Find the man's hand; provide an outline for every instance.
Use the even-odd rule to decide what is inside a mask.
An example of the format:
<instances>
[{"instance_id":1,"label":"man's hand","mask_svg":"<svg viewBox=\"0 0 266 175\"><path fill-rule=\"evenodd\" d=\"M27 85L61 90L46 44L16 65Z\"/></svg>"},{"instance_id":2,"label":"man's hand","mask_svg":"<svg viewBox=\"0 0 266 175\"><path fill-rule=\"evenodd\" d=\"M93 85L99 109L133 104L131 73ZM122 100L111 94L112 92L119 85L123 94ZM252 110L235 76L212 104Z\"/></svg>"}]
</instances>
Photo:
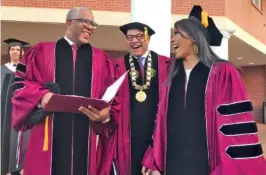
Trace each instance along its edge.
<instances>
[{"instance_id":1,"label":"man's hand","mask_svg":"<svg viewBox=\"0 0 266 175\"><path fill-rule=\"evenodd\" d=\"M142 169L141 173L142 171L142 175L161 175L161 173L159 171L155 170L154 171L143 166Z\"/></svg>"},{"instance_id":2,"label":"man's hand","mask_svg":"<svg viewBox=\"0 0 266 175\"><path fill-rule=\"evenodd\" d=\"M110 118L110 106L107 107L100 111L97 109L91 106L88 106L88 108L82 106L79 108L79 112L80 111L84 114L91 120L97 122L104 122L109 120Z\"/></svg>"},{"instance_id":3,"label":"man's hand","mask_svg":"<svg viewBox=\"0 0 266 175\"><path fill-rule=\"evenodd\" d=\"M44 108L46 107L51 98L53 94L54 93L49 92L47 93L43 96L43 97L41 101L41 107Z\"/></svg>"}]
</instances>

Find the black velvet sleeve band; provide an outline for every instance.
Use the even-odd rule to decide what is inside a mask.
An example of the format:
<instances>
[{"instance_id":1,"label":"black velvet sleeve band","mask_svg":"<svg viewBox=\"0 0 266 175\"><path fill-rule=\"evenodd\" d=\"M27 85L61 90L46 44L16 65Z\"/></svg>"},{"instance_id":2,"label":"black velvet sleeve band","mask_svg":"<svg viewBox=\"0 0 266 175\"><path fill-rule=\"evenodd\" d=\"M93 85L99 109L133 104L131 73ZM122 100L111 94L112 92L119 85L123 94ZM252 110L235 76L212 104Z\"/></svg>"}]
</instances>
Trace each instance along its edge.
<instances>
[{"instance_id":1,"label":"black velvet sleeve band","mask_svg":"<svg viewBox=\"0 0 266 175\"><path fill-rule=\"evenodd\" d=\"M232 158L235 159L246 159L255 158L263 155L262 147L261 144L257 143L259 144L240 145L234 146L229 146L226 150L227 155Z\"/></svg>"},{"instance_id":2,"label":"black velvet sleeve band","mask_svg":"<svg viewBox=\"0 0 266 175\"><path fill-rule=\"evenodd\" d=\"M23 63L18 63L17 67L16 68L17 71L24 73L26 73L26 65L22 64Z\"/></svg>"},{"instance_id":3,"label":"black velvet sleeve band","mask_svg":"<svg viewBox=\"0 0 266 175\"><path fill-rule=\"evenodd\" d=\"M248 122L238 123L228 124L222 125L221 129L220 127L220 132L226 136L234 136L248 134L253 134L258 132L257 126L255 122L253 120L252 122Z\"/></svg>"},{"instance_id":4,"label":"black velvet sleeve band","mask_svg":"<svg viewBox=\"0 0 266 175\"><path fill-rule=\"evenodd\" d=\"M238 114L242 113L249 112L253 111L253 107L251 101L242 101L244 102L239 102L227 104L222 104L218 106L217 110L220 114L225 116Z\"/></svg>"}]
</instances>

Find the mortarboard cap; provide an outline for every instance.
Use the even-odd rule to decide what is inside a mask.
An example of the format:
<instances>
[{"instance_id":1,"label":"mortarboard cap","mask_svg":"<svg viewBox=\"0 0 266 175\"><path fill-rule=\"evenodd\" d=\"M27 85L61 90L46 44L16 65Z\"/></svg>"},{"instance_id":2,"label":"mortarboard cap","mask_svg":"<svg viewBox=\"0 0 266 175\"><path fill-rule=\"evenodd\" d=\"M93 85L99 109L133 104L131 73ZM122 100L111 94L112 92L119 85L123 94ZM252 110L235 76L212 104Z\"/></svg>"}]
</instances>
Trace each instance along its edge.
<instances>
[{"instance_id":1,"label":"mortarboard cap","mask_svg":"<svg viewBox=\"0 0 266 175\"><path fill-rule=\"evenodd\" d=\"M122 26L120 26L120 30L125 34L123 35L127 35L127 31L131 29L136 29L144 32L145 38L149 37L146 35L153 36L151 35L155 34L155 32L152 28L145 24L138 22L131 22L133 23L129 23Z\"/></svg>"},{"instance_id":2,"label":"mortarboard cap","mask_svg":"<svg viewBox=\"0 0 266 175\"><path fill-rule=\"evenodd\" d=\"M223 36L219 30L216 26L212 18L207 15L209 14L200 7L202 6L194 5L189 15L189 17L194 17L200 21L204 28L206 28L207 31L210 38L209 43L212 46L220 46L222 41Z\"/></svg>"},{"instance_id":3,"label":"mortarboard cap","mask_svg":"<svg viewBox=\"0 0 266 175\"><path fill-rule=\"evenodd\" d=\"M12 38L10 38L3 41L3 42L7 43L10 49L10 47L18 46L21 46L22 48L26 45L29 44L29 43L19 40Z\"/></svg>"}]
</instances>

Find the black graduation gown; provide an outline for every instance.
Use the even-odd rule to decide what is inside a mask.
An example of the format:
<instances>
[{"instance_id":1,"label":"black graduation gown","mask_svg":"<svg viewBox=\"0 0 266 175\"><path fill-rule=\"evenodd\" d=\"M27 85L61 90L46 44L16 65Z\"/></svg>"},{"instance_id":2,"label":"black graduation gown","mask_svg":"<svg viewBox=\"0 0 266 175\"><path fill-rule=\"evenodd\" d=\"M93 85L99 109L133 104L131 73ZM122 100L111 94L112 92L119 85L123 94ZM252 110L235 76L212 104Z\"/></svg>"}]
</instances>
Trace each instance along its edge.
<instances>
[{"instance_id":1,"label":"black graduation gown","mask_svg":"<svg viewBox=\"0 0 266 175\"><path fill-rule=\"evenodd\" d=\"M141 162L144 155L149 145L152 145L153 141L152 138L153 128L157 110L158 98L159 93L158 90L159 89L158 84L158 55L154 52L151 51L152 61L152 68L156 71L156 75L152 79L150 88L144 91L147 95L146 101L142 102L138 102L135 97L135 96L138 91L133 88L131 79L129 74L130 100L130 113L131 135L131 175L141 175L141 169L142 167ZM141 73L139 64L137 60L133 59L135 64L135 68L140 72L139 76L137 79L137 84L142 85L143 79ZM126 55L124 58L126 69L130 69L129 60L129 55ZM144 67L144 83L146 80L147 58Z\"/></svg>"},{"instance_id":2,"label":"black graduation gown","mask_svg":"<svg viewBox=\"0 0 266 175\"><path fill-rule=\"evenodd\" d=\"M183 63L178 63L176 66L180 67L177 75L173 78L170 90L167 121L167 149L166 172L167 175L209 175L208 157L207 146L205 112L205 93L206 85L210 69L200 62L191 71L187 87L187 92L185 93L186 76Z\"/></svg>"},{"instance_id":3,"label":"black graduation gown","mask_svg":"<svg viewBox=\"0 0 266 175\"><path fill-rule=\"evenodd\" d=\"M14 80L14 72L13 72L5 66L1 66L1 161L1 174L6 174L10 172L14 172L18 171L18 172L23 168L26 151L28 138L30 130L23 133L19 132L15 131L11 126L11 116L12 108L11 99L14 89L10 87L13 84ZM21 155L22 159L19 163L17 157L18 149L18 141L22 134L23 134L23 148L21 151Z\"/></svg>"},{"instance_id":4,"label":"black graduation gown","mask_svg":"<svg viewBox=\"0 0 266 175\"><path fill-rule=\"evenodd\" d=\"M68 113L54 113L54 119L53 132L52 173L54 175L71 175L72 170L74 175L87 175L88 151L88 142L89 120L85 115ZM92 62L92 48L89 44L80 46L77 52L77 56L75 65L75 69L73 69L72 49L68 42L64 39L60 39L56 45L55 57L56 57L55 79L60 88L60 94L67 95L90 96L91 90ZM71 168L73 164L73 170Z\"/></svg>"}]
</instances>

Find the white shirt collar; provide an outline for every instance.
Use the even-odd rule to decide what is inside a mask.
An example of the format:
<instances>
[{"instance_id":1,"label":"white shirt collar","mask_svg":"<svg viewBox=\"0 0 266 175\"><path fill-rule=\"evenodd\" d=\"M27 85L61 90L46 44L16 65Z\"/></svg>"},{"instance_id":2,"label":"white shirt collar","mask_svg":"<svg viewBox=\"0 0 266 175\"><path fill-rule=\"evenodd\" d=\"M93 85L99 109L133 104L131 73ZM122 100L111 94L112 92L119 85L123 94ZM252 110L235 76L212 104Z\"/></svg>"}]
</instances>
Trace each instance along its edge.
<instances>
[{"instance_id":1,"label":"white shirt collar","mask_svg":"<svg viewBox=\"0 0 266 175\"><path fill-rule=\"evenodd\" d=\"M141 56L144 57L146 59L149 53L149 50L148 50Z\"/></svg>"},{"instance_id":2,"label":"white shirt collar","mask_svg":"<svg viewBox=\"0 0 266 175\"><path fill-rule=\"evenodd\" d=\"M150 51L148 49L142 56L138 56L138 57L134 56L138 61L138 59L139 57L143 57L144 57L144 58L141 63L143 65L145 65L146 59L147 58Z\"/></svg>"},{"instance_id":3,"label":"white shirt collar","mask_svg":"<svg viewBox=\"0 0 266 175\"><path fill-rule=\"evenodd\" d=\"M9 62L5 64L6 67L13 72L17 71L16 70L16 66L13 66L14 64L10 62Z\"/></svg>"},{"instance_id":4,"label":"white shirt collar","mask_svg":"<svg viewBox=\"0 0 266 175\"><path fill-rule=\"evenodd\" d=\"M68 38L67 37L66 35L64 38L69 44L71 46L75 43Z\"/></svg>"}]
</instances>

